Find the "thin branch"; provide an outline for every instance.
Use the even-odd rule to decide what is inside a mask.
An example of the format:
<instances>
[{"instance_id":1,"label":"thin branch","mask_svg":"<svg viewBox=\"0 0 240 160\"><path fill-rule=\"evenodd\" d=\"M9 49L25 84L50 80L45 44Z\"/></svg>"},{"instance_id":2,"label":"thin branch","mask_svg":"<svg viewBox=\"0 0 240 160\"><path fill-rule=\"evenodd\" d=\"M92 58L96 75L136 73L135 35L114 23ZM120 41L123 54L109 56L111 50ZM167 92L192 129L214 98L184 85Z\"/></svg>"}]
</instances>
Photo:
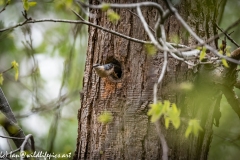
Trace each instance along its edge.
<instances>
[{"instance_id":1,"label":"thin branch","mask_svg":"<svg viewBox=\"0 0 240 160\"><path fill-rule=\"evenodd\" d=\"M0 111L0 125L6 130L10 137L18 137L18 139L14 138L15 139L12 139L16 146L19 147L22 145L23 141L22 137L23 138L25 138L25 135L23 131L19 126L17 123L15 123L9 119L3 114ZM31 149L30 145L28 142L25 146L25 150L30 151Z\"/></svg>"},{"instance_id":2,"label":"thin branch","mask_svg":"<svg viewBox=\"0 0 240 160\"><path fill-rule=\"evenodd\" d=\"M154 36L151 32L146 21L145 20L142 14L140 7L137 7L137 13L141 21L144 28L153 44L160 50L164 51L164 49L157 41Z\"/></svg>"},{"instance_id":3,"label":"thin branch","mask_svg":"<svg viewBox=\"0 0 240 160\"><path fill-rule=\"evenodd\" d=\"M135 16L139 18L139 16L135 13L128 9L126 10L128 11ZM154 34L155 32L155 30L148 25L148 26L151 30Z\"/></svg>"},{"instance_id":4,"label":"thin branch","mask_svg":"<svg viewBox=\"0 0 240 160\"><path fill-rule=\"evenodd\" d=\"M109 3L103 3L99 5L94 5L88 4L78 1L76 1L76 2L85 7L87 7L95 9L101 9L105 7L103 6L107 6L106 5L111 8L130 8L145 7L143 6L148 7L153 7L157 9L160 14L160 15L164 15L165 13L161 5L158 4L154 2L143 2L135 3L121 4L113 3L115 4Z\"/></svg>"},{"instance_id":5,"label":"thin branch","mask_svg":"<svg viewBox=\"0 0 240 160\"><path fill-rule=\"evenodd\" d=\"M71 10L72 12L83 21L84 21L86 20L82 17L76 12L72 9Z\"/></svg>"},{"instance_id":6,"label":"thin branch","mask_svg":"<svg viewBox=\"0 0 240 160\"><path fill-rule=\"evenodd\" d=\"M17 123L17 121L8 102L8 101L5 96L3 91L2 90L0 86L0 111L5 115L7 119L14 123Z\"/></svg>"},{"instance_id":7,"label":"thin branch","mask_svg":"<svg viewBox=\"0 0 240 160\"><path fill-rule=\"evenodd\" d=\"M224 34L223 32L227 33L229 30L237 26L240 22L240 18L237 20L226 29L224 31L220 33L215 35L212 37L211 37L205 41L206 44L210 43L216 39L224 35ZM177 49L180 51L187 51L193 49L195 49L200 46L202 46L205 44L196 44L198 45L194 45L192 46L187 48L183 47L181 48L183 49Z\"/></svg>"},{"instance_id":8,"label":"thin branch","mask_svg":"<svg viewBox=\"0 0 240 160\"><path fill-rule=\"evenodd\" d=\"M230 58L226 56L219 54L217 50L212 47L204 42L191 28L183 19L179 14L178 12L173 6L169 0L165 0L166 3L169 9L175 16L178 20L183 26L193 37L194 38L202 45L203 45L209 50L217 56L221 58L223 58L231 62L236 64L240 64L240 62L239 61L232 58Z\"/></svg>"},{"instance_id":9,"label":"thin branch","mask_svg":"<svg viewBox=\"0 0 240 160\"><path fill-rule=\"evenodd\" d=\"M4 7L0 12L1 13L7 9L5 8L9 5L10 1L7 1L7 2Z\"/></svg>"},{"instance_id":10,"label":"thin branch","mask_svg":"<svg viewBox=\"0 0 240 160\"><path fill-rule=\"evenodd\" d=\"M20 145L20 150L21 154L23 154L25 150L25 147L28 143L29 138L31 142L31 149L33 153L35 151L35 147L34 142L35 144L32 134L28 134L25 138L21 146ZM25 155L21 155L21 160L24 160L25 159ZM25 153L28 154L28 152Z\"/></svg>"},{"instance_id":11,"label":"thin branch","mask_svg":"<svg viewBox=\"0 0 240 160\"><path fill-rule=\"evenodd\" d=\"M118 36L126 39L129 40L139 43L146 44L151 44L153 43L141 40L127 36L123 34L117 32L100 26L92 23L85 20L84 21L80 20L72 20L56 19L39 19L35 20L26 20L23 22L22 22L10 27L2 29L0 29L0 32L2 32L16 28L20 26L22 26L26 24L33 23L50 22L60 22L65 23L80 24L84 24L95 27L102 30Z\"/></svg>"},{"instance_id":12,"label":"thin branch","mask_svg":"<svg viewBox=\"0 0 240 160\"><path fill-rule=\"evenodd\" d=\"M11 67L8 69L0 73L2 73L2 74L14 68L12 67L14 66Z\"/></svg>"},{"instance_id":13,"label":"thin branch","mask_svg":"<svg viewBox=\"0 0 240 160\"><path fill-rule=\"evenodd\" d=\"M240 47L228 34L224 31L216 24L215 24L218 29L223 33L224 33L225 36L234 44L239 48Z\"/></svg>"},{"instance_id":14,"label":"thin branch","mask_svg":"<svg viewBox=\"0 0 240 160\"><path fill-rule=\"evenodd\" d=\"M4 136L0 135L1 138L14 139L24 140L25 138L14 137L8 136Z\"/></svg>"},{"instance_id":15,"label":"thin branch","mask_svg":"<svg viewBox=\"0 0 240 160\"><path fill-rule=\"evenodd\" d=\"M160 126L159 128L160 124L159 121L156 121L155 124L158 135L159 135L161 144L163 149L162 148L163 152L162 159L164 160L168 160L168 146L164 136L162 133Z\"/></svg>"},{"instance_id":16,"label":"thin branch","mask_svg":"<svg viewBox=\"0 0 240 160\"><path fill-rule=\"evenodd\" d=\"M155 83L154 87L153 100L156 105L157 101L157 91L158 85L162 80L166 71L167 67L167 63L168 61L167 56L167 52L166 50L168 49L166 45L163 45L164 53L164 60L162 70L158 80L157 83ZM158 120L155 124L161 143L163 152L162 158L164 159L162 160L168 160L168 146L165 137L162 133L160 123L159 125ZM143 18L142 12L139 6L137 8L137 13L144 27L144 28L151 40L154 44L156 46L160 49L161 48L162 48L153 35L149 29L149 28L146 22L144 16ZM163 41L166 41L166 39L164 27L163 25L160 25L161 33Z\"/></svg>"}]
</instances>

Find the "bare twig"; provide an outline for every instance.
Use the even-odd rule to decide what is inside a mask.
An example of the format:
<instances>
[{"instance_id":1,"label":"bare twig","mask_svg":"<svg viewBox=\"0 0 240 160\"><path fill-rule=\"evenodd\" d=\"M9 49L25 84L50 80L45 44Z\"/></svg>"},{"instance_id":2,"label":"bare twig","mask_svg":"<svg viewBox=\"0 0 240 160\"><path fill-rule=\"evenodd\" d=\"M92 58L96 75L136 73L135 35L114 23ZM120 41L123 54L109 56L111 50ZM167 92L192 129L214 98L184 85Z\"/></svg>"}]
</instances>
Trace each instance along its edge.
<instances>
[{"instance_id":1,"label":"bare twig","mask_svg":"<svg viewBox=\"0 0 240 160\"><path fill-rule=\"evenodd\" d=\"M151 32L146 21L145 20L142 14L140 7L138 5L137 9L137 13L141 21L144 28L153 44L160 50L164 50L164 49L157 41L154 36Z\"/></svg>"},{"instance_id":2,"label":"bare twig","mask_svg":"<svg viewBox=\"0 0 240 160\"><path fill-rule=\"evenodd\" d=\"M25 138L14 137L8 136L4 136L0 135L1 138L13 139L17 139L24 140Z\"/></svg>"},{"instance_id":3,"label":"bare twig","mask_svg":"<svg viewBox=\"0 0 240 160\"><path fill-rule=\"evenodd\" d=\"M3 8L0 12L1 14L5 9L6 11L6 7L9 5L10 1L7 1L7 2Z\"/></svg>"},{"instance_id":4,"label":"bare twig","mask_svg":"<svg viewBox=\"0 0 240 160\"><path fill-rule=\"evenodd\" d=\"M178 12L173 6L169 0L165 0L166 3L169 9L172 13L174 13L175 16L178 20L183 26L193 37L194 38L202 45L203 45L209 50L217 56L221 58L223 58L231 62L236 64L240 64L240 62L239 61L232 58L230 58L226 56L219 54L217 50L212 47L204 42L190 27L183 19L179 14Z\"/></svg>"},{"instance_id":5,"label":"bare twig","mask_svg":"<svg viewBox=\"0 0 240 160\"><path fill-rule=\"evenodd\" d=\"M161 73L157 82L154 86L153 101L156 105L157 101L157 92L158 84L160 84L163 78L167 68L167 63L168 61L167 56L167 52L166 50L168 49L166 45L164 44L163 43L164 55L164 60L162 69ZM168 158L168 146L165 137L162 133L161 131L161 127L157 120L157 122L155 124L161 142L163 153L163 157L162 155L163 160L167 160ZM142 14L140 7L138 5L137 9L137 13L144 27L144 28L151 40L154 44L156 46L160 49L161 48L162 48L153 35L150 31L148 26ZM161 33L163 41L166 41L166 39L164 27L163 25L160 25Z\"/></svg>"},{"instance_id":6,"label":"bare twig","mask_svg":"<svg viewBox=\"0 0 240 160\"><path fill-rule=\"evenodd\" d=\"M0 111L0 125L3 126L3 127L8 133L10 137L19 137L17 138L12 139L16 146L19 147L22 145L23 141L22 137L23 138L25 138L25 135L23 131L18 125L19 124L15 123L9 119L3 114ZM31 149L30 145L28 142L25 146L25 150L30 151Z\"/></svg>"},{"instance_id":7,"label":"bare twig","mask_svg":"<svg viewBox=\"0 0 240 160\"><path fill-rule=\"evenodd\" d=\"M153 7L157 9L160 14L160 15L164 16L166 14L163 9L162 6L154 2L146 2L132 3L124 4L120 4L114 3L116 4L108 3L103 3L99 5L93 5L84 3L80 1L77 1L80 5L91 8L96 9L101 9L105 6L103 5L108 5L108 7L113 8L130 8L145 7L143 6L148 7Z\"/></svg>"},{"instance_id":8,"label":"bare twig","mask_svg":"<svg viewBox=\"0 0 240 160\"><path fill-rule=\"evenodd\" d=\"M25 150L25 146L27 145L29 138L31 142L31 151L34 152L35 150L34 138L33 137L31 134L28 134L25 138L21 146L20 145L20 150L21 154L23 154ZM25 156L24 158L25 155L21 155L21 160L24 160ZM28 154L30 153L26 152L24 153Z\"/></svg>"},{"instance_id":9,"label":"bare twig","mask_svg":"<svg viewBox=\"0 0 240 160\"><path fill-rule=\"evenodd\" d=\"M8 119L12 122L15 123L17 123L17 121L8 102L1 88L0 89L0 110L6 117Z\"/></svg>"},{"instance_id":10,"label":"bare twig","mask_svg":"<svg viewBox=\"0 0 240 160\"><path fill-rule=\"evenodd\" d=\"M135 13L128 9L127 10L135 16L139 18L139 16ZM155 32L155 30L148 25L148 26L151 30L154 34Z\"/></svg>"},{"instance_id":11,"label":"bare twig","mask_svg":"<svg viewBox=\"0 0 240 160\"><path fill-rule=\"evenodd\" d=\"M224 31L216 24L215 24L218 29L223 33L224 33L225 36L234 44L239 48L240 46L228 35L230 34L228 34Z\"/></svg>"},{"instance_id":12,"label":"bare twig","mask_svg":"<svg viewBox=\"0 0 240 160\"><path fill-rule=\"evenodd\" d=\"M72 12L83 21L85 21L83 17L82 17L76 12L72 9L71 10Z\"/></svg>"},{"instance_id":13,"label":"bare twig","mask_svg":"<svg viewBox=\"0 0 240 160\"><path fill-rule=\"evenodd\" d=\"M146 44L151 44L153 43L141 40L127 36L123 34L117 32L100 26L92 23L85 20L84 21L80 20L72 20L56 19L40 19L36 20L26 20L23 22L22 22L10 27L2 29L0 29L0 32L2 32L19 27L20 26L22 26L26 24L33 23L50 22L60 22L65 23L80 24L84 24L95 27L102 30L113 34L126 39L129 40L139 43Z\"/></svg>"},{"instance_id":14,"label":"bare twig","mask_svg":"<svg viewBox=\"0 0 240 160\"><path fill-rule=\"evenodd\" d=\"M0 73L5 73L10 70L13 69L13 66L8 69Z\"/></svg>"}]
</instances>

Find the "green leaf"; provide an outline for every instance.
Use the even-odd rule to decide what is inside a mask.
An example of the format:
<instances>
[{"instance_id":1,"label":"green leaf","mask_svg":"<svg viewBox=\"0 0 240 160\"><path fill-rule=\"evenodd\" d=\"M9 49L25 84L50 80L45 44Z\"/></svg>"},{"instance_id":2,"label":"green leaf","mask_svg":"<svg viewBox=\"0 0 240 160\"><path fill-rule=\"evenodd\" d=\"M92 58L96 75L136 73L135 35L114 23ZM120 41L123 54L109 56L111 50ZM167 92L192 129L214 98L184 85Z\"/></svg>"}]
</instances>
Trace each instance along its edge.
<instances>
[{"instance_id":1,"label":"green leaf","mask_svg":"<svg viewBox=\"0 0 240 160\"><path fill-rule=\"evenodd\" d=\"M171 35L170 38L170 42L172 42L178 44L180 43L180 39L179 36L174 34L175 35Z\"/></svg>"},{"instance_id":2,"label":"green leaf","mask_svg":"<svg viewBox=\"0 0 240 160\"><path fill-rule=\"evenodd\" d=\"M163 104L160 102L158 102L154 104L150 104L150 108L151 107L147 114L149 115L147 116L151 116L151 122L155 122L160 118L163 113Z\"/></svg>"},{"instance_id":3,"label":"green leaf","mask_svg":"<svg viewBox=\"0 0 240 160\"><path fill-rule=\"evenodd\" d=\"M180 115L181 111L177 108L176 104L173 103L171 109L170 107L166 115L167 116L168 116L170 121L171 121L175 129L178 129L180 125ZM165 119L166 121L166 118Z\"/></svg>"},{"instance_id":4,"label":"green leaf","mask_svg":"<svg viewBox=\"0 0 240 160\"><path fill-rule=\"evenodd\" d=\"M200 61L202 61L205 57L206 53L206 49L207 48L203 47L200 53Z\"/></svg>"},{"instance_id":5,"label":"green leaf","mask_svg":"<svg viewBox=\"0 0 240 160\"><path fill-rule=\"evenodd\" d=\"M167 116L165 119L165 127L168 129L170 121L170 120Z\"/></svg>"},{"instance_id":6,"label":"green leaf","mask_svg":"<svg viewBox=\"0 0 240 160\"><path fill-rule=\"evenodd\" d=\"M222 55L223 55L223 51L221 49L218 53Z\"/></svg>"},{"instance_id":7,"label":"green leaf","mask_svg":"<svg viewBox=\"0 0 240 160\"><path fill-rule=\"evenodd\" d=\"M171 103L169 102L171 101L165 100L164 100L162 112L165 114L169 111Z\"/></svg>"},{"instance_id":8,"label":"green leaf","mask_svg":"<svg viewBox=\"0 0 240 160\"><path fill-rule=\"evenodd\" d=\"M222 64L227 68L229 68L229 66L226 60L226 59L223 58L222 60Z\"/></svg>"},{"instance_id":9,"label":"green leaf","mask_svg":"<svg viewBox=\"0 0 240 160\"><path fill-rule=\"evenodd\" d=\"M108 3L102 3L102 9L101 7L102 11L106 11L110 8L110 4Z\"/></svg>"},{"instance_id":10,"label":"green leaf","mask_svg":"<svg viewBox=\"0 0 240 160\"><path fill-rule=\"evenodd\" d=\"M108 10L107 13L107 15L110 21L114 23L118 23L117 22L120 18L120 17L117 13L112 10Z\"/></svg>"},{"instance_id":11,"label":"green leaf","mask_svg":"<svg viewBox=\"0 0 240 160\"><path fill-rule=\"evenodd\" d=\"M33 2L28 2L29 6L30 7L34 6L38 3L36 2L35 2L31 1Z\"/></svg>"},{"instance_id":12,"label":"green leaf","mask_svg":"<svg viewBox=\"0 0 240 160\"><path fill-rule=\"evenodd\" d=\"M155 122L160 119L163 114L164 116L166 129L167 128L169 127L169 123L172 122L173 125L176 129L179 128L180 124L180 110L177 109L176 104L173 103L171 108L171 104L170 101L166 100L165 99L164 103L158 102L154 104L150 104L150 110L148 111L148 115L151 116L151 122Z\"/></svg>"},{"instance_id":13,"label":"green leaf","mask_svg":"<svg viewBox=\"0 0 240 160\"><path fill-rule=\"evenodd\" d=\"M29 10L29 4L28 0L22 0L23 4L23 8L27 11Z\"/></svg>"},{"instance_id":14,"label":"green leaf","mask_svg":"<svg viewBox=\"0 0 240 160\"><path fill-rule=\"evenodd\" d=\"M145 44L144 47L147 53L151 55L155 55L157 51L157 48L152 44Z\"/></svg>"},{"instance_id":15,"label":"green leaf","mask_svg":"<svg viewBox=\"0 0 240 160\"><path fill-rule=\"evenodd\" d=\"M192 127L187 126L189 127L187 128L185 134L185 136L187 139L192 131Z\"/></svg>"},{"instance_id":16,"label":"green leaf","mask_svg":"<svg viewBox=\"0 0 240 160\"><path fill-rule=\"evenodd\" d=\"M34 6L38 3L33 1L29 2L27 1L29 0L22 0L23 4L23 8L27 11L28 11L30 7Z\"/></svg>"},{"instance_id":17,"label":"green leaf","mask_svg":"<svg viewBox=\"0 0 240 160\"><path fill-rule=\"evenodd\" d=\"M172 123L176 130L177 129L178 129L180 125L180 121L181 123L180 119L180 115L181 111L177 108L176 104L173 103L172 106L172 113L170 117L171 117Z\"/></svg>"},{"instance_id":18,"label":"green leaf","mask_svg":"<svg viewBox=\"0 0 240 160\"><path fill-rule=\"evenodd\" d=\"M15 60L11 62L11 64L15 71L15 79L17 82L19 74L18 68L18 64Z\"/></svg>"},{"instance_id":19,"label":"green leaf","mask_svg":"<svg viewBox=\"0 0 240 160\"><path fill-rule=\"evenodd\" d=\"M192 119L191 119L188 124L188 127L185 133L185 137L188 138L188 136L192 133L195 135L193 136L198 136L199 131L202 131L203 130L200 125L198 120Z\"/></svg>"},{"instance_id":20,"label":"green leaf","mask_svg":"<svg viewBox=\"0 0 240 160\"><path fill-rule=\"evenodd\" d=\"M104 124L110 123L111 122L113 118L111 113L107 111L105 111L98 117L98 121Z\"/></svg>"},{"instance_id":21,"label":"green leaf","mask_svg":"<svg viewBox=\"0 0 240 160\"><path fill-rule=\"evenodd\" d=\"M226 49L226 56L230 57L231 55L231 46L227 46Z\"/></svg>"},{"instance_id":22,"label":"green leaf","mask_svg":"<svg viewBox=\"0 0 240 160\"><path fill-rule=\"evenodd\" d=\"M2 85L4 80L2 73L0 73L0 85Z\"/></svg>"},{"instance_id":23,"label":"green leaf","mask_svg":"<svg viewBox=\"0 0 240 160\"><path fill-rule=\"evenodd\" d=\"M193 84L190 82L184 82L180 83L178 87L180 87L178 88L185 91L189 91L193 89Z\"/></svg>"}]
</instances>

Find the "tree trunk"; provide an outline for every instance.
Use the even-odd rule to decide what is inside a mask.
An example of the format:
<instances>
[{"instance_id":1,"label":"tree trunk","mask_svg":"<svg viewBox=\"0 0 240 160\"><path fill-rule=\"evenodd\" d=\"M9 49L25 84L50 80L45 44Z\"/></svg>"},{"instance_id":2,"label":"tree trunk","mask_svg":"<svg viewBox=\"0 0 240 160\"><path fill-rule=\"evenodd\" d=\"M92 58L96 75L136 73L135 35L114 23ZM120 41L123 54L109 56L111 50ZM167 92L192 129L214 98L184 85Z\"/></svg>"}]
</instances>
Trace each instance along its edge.
<instances>
[{"instance_id":1,"label":"tree trunk","mask_svg":"<svg viewBox=\"0 0 240 160\"><path fill-rule=\"evenodd\" d=\"M144 49L143 45L127 40L106 32L104 32L93 27L89 27L89 35L87 57L83 85L83 92L81 96L81 107L78 114L79 127L78 132L77 147L74 158L75 159L161 159L162 155L162 149L159 138L154 124L150 122L150 117L146 115L153 98L153 87L157 80L160 74L163 61L163 54L159 52L153 56L148 55ZM158 100L169 100L174 103L181 109L181 117L183 117L180 128L176 130L170 125L170 129L165 129L164 124L164 119L160 120L161 127L167 141L169 149L169 159L201 159L206 160L212 136L213 115L215 106L218 105L221 94L217 88L212 88L208 81L203 83L198 81L195 83L193 69L184 63L169 57L168 68L163 81L158 88ZM217 31L213 28L216 18L216 7L217 1L213 0L198 0L194 1L188 0L183 0L177 7L179 12L185 20L200 37L206 39L214 35ZM90 12L96 15L88 20L94 23L132 37L144 40L149 40L138 17L130 13L128 9L114 9L121 17L120 21L116 24L111 23L106 16L106 12L90 8ZM191 36L190 37L174 16L170 16L165 25L168 41L172 41L175 37L179 37L180 43L190 46L197 43ZM99 63L104 64L109 63L121 63L122 71L121 79L117 80L106 78L100 78L93 69L93 64ZM184 135L190 118L195 118L200 120L203 130L198 137L191 136L186 139ZM149 7L145 7L141 9L149 25L153 28L158 16L156 9ZM113 120L110 124L104 125L98 122L97 118L104 110L109 111L113 114ZM190 82L194 82L194 91L190 93L182 92L177 92L177 85L185 81ZM133 2L122 0L112 0L108 3L134 3ZM97 0L91 0L89 4L98 4ZM165 4L160 0L153 0L160 4ZM203 102L205 98L209 98L204 103ZM135 9L130 10L136 13ZM202 94L206 96L198 96Z\"/></svg>"}]
</instances>

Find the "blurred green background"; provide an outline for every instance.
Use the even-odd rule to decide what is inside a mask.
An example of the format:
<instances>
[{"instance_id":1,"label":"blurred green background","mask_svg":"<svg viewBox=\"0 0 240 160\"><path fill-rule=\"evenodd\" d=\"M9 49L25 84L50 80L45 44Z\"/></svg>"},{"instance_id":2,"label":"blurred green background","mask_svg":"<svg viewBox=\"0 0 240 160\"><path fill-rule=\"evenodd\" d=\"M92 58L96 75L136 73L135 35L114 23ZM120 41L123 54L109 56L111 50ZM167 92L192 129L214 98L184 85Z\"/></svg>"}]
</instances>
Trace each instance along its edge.
<instances>
[{"instance_id":1,"label":"blurred green background","mask_svg":"<svg viewBox=\"0 0 240 160\"><path fill-rule=\"evenodd\" d=\"M65 153L74 152L76 147L77 129L77 115L80 104L80 99L79 92L81 91L84 68L86 56L87 38L87 26L62 23L46 23L27 24L26 25L7 32L0 33L0 72L1 72L11 67L11 61L16 60L19 64L19 81L14 81L14 70L7 72L3 75L4 79L3 85L1 86L14 112L19 123L26 134L33 134L34 136L36 147L39 150L57 153ZM30 7L27 15L33 19L51 18L75 20L78 18L72 13L71 8L80 13L79 7L73 4L72 0L60 0L56 1L46 0L38 0L36 6ZM0 28L5 28L25 20L22 15L23 7L21 0L12 0L10 4L6 8L0 15ZM7 140L0 137L0 151L13 150L9 146ZM0 11L4 6L6 0L0 0ZM5 134L0 126L0 136Z\"/></svg>"},{"instance_id":2,"label":"blurred green background","mask_svg":"<svg viewBox=\"0 0 240 160\"><path fill-rule=\"evenodd\" d=\"M233 110L226 100L227 99L223 96L222 98L220 111L222 115L220 119L220 126L218 127L213 126L213 139L211 144L210 149L208 160L235 160L240 159L240 120L237 115ZM223 14L221 21L220 26L223 30L225 29L240 18L239 11L240 5L240 1L238 0L226 0L226 2ZM239 36L240 32L240 29L239 25L231 29L228 33L234 32L231 34L231 38L237 42L237 44L240 44L240 40ZM228 40L227 41L227 45L231 47L231 51L235 50L237 47ZM234 90L238 97L240 97L240 90L235 88ZM219 39L219 44L222 42L220 41L224 39L223 37ZM221 2L224 3L224 1Z\"/></svg>"},{"instance_id":3,"label":"blurred green background","mask_svg":"<svg viewBox=\"0 0 240 160\"><path fill-rule=\"evenodd\" d=\"M76 143L77 133L77 113L80 106L80 98L79 93L81 90L86 56L87 42L87 26L83 25L44 22L40 23L25 25L10 31L0 33L0 72L1 72L11 67L11 63L14 59L19 63L20 73L18 82L14 81L14 70L4 73L4 80L2 88L14 112L19 123L26 134L30 133L34 135L35 143L38 150L60 153L65 153L74 152ZM213 138L209 154L209 160L218 160L239 159L240 155L240 120L223 97L221 104L221 111L222 115L219 127L213 127L214 131ZM85 15L79 11L79 7L74 4L72 0L38 0L36 6L30 8L28 12L28 16L34 19L49 18L74 20L78 18L71 12L71 8L83 15ZM21 0L12 0L10 4L6 8L0 15L0 28L5 28L25 20L21 13L23 9ZM235 21L240 18L239 14L240 0L230 0L226 2L223 16L221 20L220 26L223 30ZM13 150L9 146L6 139L0 138L0 151ZM235 41L240 43L239 35L240 31L239 27L235 27L231 36ZM6 0L0 0L0 11L4 6ZM226 44L231 46L231 51L237 47L229 42ZM4 130L0 127L0 134L5 135ZM240 91L236 89L236 93L240 96Z\"/></svg>"}]
</instances>

